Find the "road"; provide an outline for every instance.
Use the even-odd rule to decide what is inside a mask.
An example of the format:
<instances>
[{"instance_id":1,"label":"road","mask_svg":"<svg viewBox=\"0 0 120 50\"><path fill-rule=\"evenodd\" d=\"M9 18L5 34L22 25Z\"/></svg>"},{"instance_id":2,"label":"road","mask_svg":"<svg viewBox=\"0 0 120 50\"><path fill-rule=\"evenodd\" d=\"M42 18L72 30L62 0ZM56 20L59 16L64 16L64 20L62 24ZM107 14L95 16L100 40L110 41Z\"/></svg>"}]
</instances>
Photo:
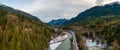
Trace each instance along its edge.
<instances>
[{"instance_id":1,"label":"road","mask_svg":"<svg viewBox=\"0 0 120 50\"><path fill-rule=\"evenodd\" d=\"M72 41L74 48L73 46L73 50L78 50L78 47L75 34L73 31L68 31L71 33L73 41Z\"/></svg>"}]
</instances>

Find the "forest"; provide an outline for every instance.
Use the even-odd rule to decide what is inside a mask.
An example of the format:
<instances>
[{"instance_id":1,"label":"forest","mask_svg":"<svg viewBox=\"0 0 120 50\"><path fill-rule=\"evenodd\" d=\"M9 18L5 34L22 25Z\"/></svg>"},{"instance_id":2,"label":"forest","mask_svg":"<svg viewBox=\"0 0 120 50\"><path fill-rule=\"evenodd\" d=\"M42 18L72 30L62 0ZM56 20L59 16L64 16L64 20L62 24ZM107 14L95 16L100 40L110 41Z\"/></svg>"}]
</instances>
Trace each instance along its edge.
<instances>
[{"instance_id":1,"label":"forest","mask_svg":"<svg viewBox=\"0 0 120 50\"><path fill-rule=\"evenodd\" d=\"M42 50L46 50L48 46L48 42L50 41L50 34L54 31L50 31L53 29L51 29L46 25L38 20L34 20L35 17L31 18L28 17L31 15L27 16L28 15L24 14L17 12L17 10L11 9L10 8L6 9L6 7L4 6L0 6L0 50L37 50L41 49ZM14 10L13 12L7 10ZM17 13L12 13L15 12Z\"/></svg>"},{"instance_id":2,"label":"forest","mask_svg":"<svg viewBox=\"0 0 120 50\"><path fill-rule=\"evenodd\" d=\"M85 50L85 48L86 48L83 40L82 37L83 36L91 38L94 40L96 38L93 37L94 35L101 38L103 42L106 41L107 41L108 47L110 47L111 45L112 49L113 50L120 50L120 39L119 41L120 37L120 32L119 34L120 30L120 16L105 16L107 17L103 17L89 18L85 19L82 21L81 21L74 23L72 28L75 30L76 30L77 41L79 45L78 45L80 50L83 49L81 50Z\"/></svg>"}]
</instances>

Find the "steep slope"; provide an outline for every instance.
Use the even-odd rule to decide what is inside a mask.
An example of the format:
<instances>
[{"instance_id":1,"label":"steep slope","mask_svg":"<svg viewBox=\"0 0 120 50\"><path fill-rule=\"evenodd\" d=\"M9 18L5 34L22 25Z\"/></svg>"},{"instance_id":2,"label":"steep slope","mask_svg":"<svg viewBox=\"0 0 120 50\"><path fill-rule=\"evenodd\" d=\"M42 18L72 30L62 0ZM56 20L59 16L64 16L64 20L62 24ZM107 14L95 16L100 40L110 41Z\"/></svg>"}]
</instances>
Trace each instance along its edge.
<instances>
[{"instance_id":1,"label":"steep slope","mask_svg":"<svg viewBox=\"0 0 120 50\"><path fill-rule=\"evenodd\" d=\"M94 40L96 39L92 37L95 36L96 36L100 38L101 40L102 38L101 42L104 43L106 42L108 44L108 48L112 50L120 50L120 39L119 41L120 37L120 6L119 2L115 2L113 3L108 4L101 6L96 6L89 9L79 14L77 17L73 18L69 21L67 23L64 27L70 28L70 27L74 30L76 31L76 36L78 44L80 50L85 50L86 48L84 42L85 42L82 37L85 36Z\"/></svg>"},{"instance_id":2,"label":"steep slope","mask_svg":"<svg viewBox=\"0 0 120 50\"><path fill-rule=\"evenodd\" d=\"M31 19L33 19L37 21L40 21L38 18L27 13L16 9L10 7L2 4L0 4L0 8L2 8L7 11L15 14L16 15L23 15Z\"/></svg>"},{"instance_id":3,"label":"steep slope","mask_svg":"<svg viewBox=\"0 0 120 50\"><path fill-rule=\"evenodd\" d=\"M64 23L68 21L67 19L56 19L58 20L53 20L48 23L49 25L54 26L60 26L64 24Z\"/></svg>"},{"instance_id":4,"label":"steep slope","mask_svg":"<svg viewBox=\"0 0 120 50\"><path fill-rule=\"evenodd\" d=\"M77 30L76 34L77 38L77 41L79 45L80 50L84 50L85 48L83 39L80 37L85 36L91 38L94 40L96 38L92 38L95 36L100 37L101 40L102 38L102 42L106 42L108 46L108 48L111 47L113 47L110 49L115 50L120 50L120 39L119 41L120 37L120 16L106 16L104 17L90 18L86 20L80 21L79 23L75 23L73 27L71 27L75 30Z\"/></svg>"},{"instance_id":5,"label":"steep slope","mask_svg":"<svg viewBox=\"0 0 120 50\"><path fill-rule=\"evenodd\" d=\"M53 33L49 31L52 29L50 29L37 18L31 15L21 11L17 10L14 9L4 5L0 5L0 50L47 50L46 48L48 47L48 43L50 39L50 33Z\"/></svg>"},{"instance_id":6,"label":"steep slope","mask_svg":"<svg viewBox=\"0 0 120 50\"><path fill-rule=\"evenodd\" d=\"M83 12L78 15L77 17L73 18L67 22L66 21L66 25L71 25L75 22L78 21L89 18L94 17L108 16L115 15L120 15L120 3L118 2L115 2L101 6L96 6L86 10L86 11Z\"/></svg>"}]
</instances>

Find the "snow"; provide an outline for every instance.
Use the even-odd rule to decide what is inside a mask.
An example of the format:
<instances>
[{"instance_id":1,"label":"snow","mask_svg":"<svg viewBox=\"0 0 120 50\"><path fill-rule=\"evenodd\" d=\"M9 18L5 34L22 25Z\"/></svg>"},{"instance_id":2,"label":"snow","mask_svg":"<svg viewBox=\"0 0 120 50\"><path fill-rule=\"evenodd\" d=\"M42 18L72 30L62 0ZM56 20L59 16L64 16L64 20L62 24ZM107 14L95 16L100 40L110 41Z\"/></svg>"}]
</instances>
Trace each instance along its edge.
<instances>
[{"instance_id":1,"label":"snow","mask_svg":"<svg viewBox=\"0 0 120 50\"><path fill-rule=\"evenodd\" d=\"M66 33L65 35L56 37L57 38L51 38L53 39L49 42L52 43L58 42L64 40L68 37L68 36Z\"/></svg>"},{"instance_id":2,"label":"snow","mask_svg":"<svg viewBox=\"0 0 120 50\"><path fill-rule=\"evenodd\" d=\"M86 39L86 44L85 44L88 48L88 50L93 50L102 48L106 48L107 47L107 43L105 43L101 44L101 43L97 45L97 42L96 41L92 41L92 39L83 38Z\"/></svg>"},{"instance_id":3,"label":"snow","mask_svg":"<svg viewBox=\"0 0 120 50\"><path fill-rule=\"evenodd\" d=\"M57 38L53 38L49 43L50 43L49 48L48 50L54 50L61 44L63 40L65 40L68 36L66 33L65 35L56 37Z\"/></svg>"},{"instance_id":4,"label":"snow","mask_svg":"<svg viewBox=\"0 0 120 50\"><path fill-rule=\"evenodd\" d=\"M54 50L63 42L57 42L59 43L50 44L50 50Z\"/></svg>"},{"instance_id":5,"label":"snow","mask_svg":"<svg viewBox=\"0 0 120 50\"><path fill-rule=\"evenodd\" d=\"M86 41L86 45L88 48L88 50L94 50L92 48L96 46L101 46L96 44L98 43L95 41L93 43L91 39L87 39Z\"/></svg>"},{"instance_id":6,"label":"snow","mask_svg":"<svg viewBox=\"0 0 120 50\"><path fill-rule=\"evenodd\" d=\"M97 46L98 46L95 41L93 43L92 40L86 40L86 44L88 47Z\"/></svg>"}]
</instances>

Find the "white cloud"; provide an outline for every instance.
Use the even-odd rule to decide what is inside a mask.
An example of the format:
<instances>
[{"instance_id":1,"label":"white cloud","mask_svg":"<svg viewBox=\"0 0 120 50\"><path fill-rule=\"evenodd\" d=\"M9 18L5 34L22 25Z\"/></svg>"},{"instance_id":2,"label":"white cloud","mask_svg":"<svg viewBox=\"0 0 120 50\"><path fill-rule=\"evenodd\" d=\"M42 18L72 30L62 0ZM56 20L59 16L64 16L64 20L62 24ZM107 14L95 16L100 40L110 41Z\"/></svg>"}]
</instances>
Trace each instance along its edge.
<instances>
[{"instance_id":1,"label":"white cloud","mask_svg":"<svg viewBox=\"0 0 120 50\"><path fill-rule=\"evenodd\" d=\"M103 4L112 3L110 2L120 1L120 0L105 0Z\"/></svg>"},{"instance_id":2,"label":"white cloud","mask_svg":"<svg viewBox=\"0 0 120 50\"><path fill-rule=\"evenodd\" d=\"M91 1L85 0L47 0L49 1L41 0L37 0L33 2L32 3L32 4L27 5L29 6L24 6L27 7L32 7L30 6L29 5L32 5L33 8L27 10L30 12L30 13L40 18L42 21L47 22L53 19L64 18L70 19L71 18L76 16L82 11L91 7L95 5L94 1L95 3L95 0L89 0ZM34 2L36 4L33 4ZM41 5L43 6L38 6ZM31 10L33 11L30 11Z\"/></svg>"},{"instance_id":3,"label":"white cloud","mask_svg":"<svg viewBox=\"0 0 120 50\"><path fill-rule=\"evenodd\" d=\"M36 17L41 18L39 19L45 22L47 22L53 19L64 18L70 19L71 18L76 16L81 12L87 9L96 5L95 1L96 3L96 0L35 0L27 4L22 7L20 7L18 8L24 11L28 12L33 15L38 16ZM109 3L115 1L120 1L120 0L104 0L103 4Z\"/></svg>"},{"instance_id":4,"label":"white cloud","mask_svg":"<svg viewBox=\"0 0 120 50\"><path fill-rule=\"evenodd\" d=\"M98 5L102 5L106 4L117 1L120 1L120 0L96 0L96 4Z\"/></svg>"},{"instance_id":5,"label":"white cloud","mask_svg":"<svg viewBox=\"0 0 120 50\"><path fill-rule=\"evenodd\" d=\"M22 7L18 8L20 9L27 12L31 12L36 11L40 9L44 9L45 8L45 4L41 2L44 2L40 0L34 0L34 1L27 4Z\"/></svg>"}]
</instances>

